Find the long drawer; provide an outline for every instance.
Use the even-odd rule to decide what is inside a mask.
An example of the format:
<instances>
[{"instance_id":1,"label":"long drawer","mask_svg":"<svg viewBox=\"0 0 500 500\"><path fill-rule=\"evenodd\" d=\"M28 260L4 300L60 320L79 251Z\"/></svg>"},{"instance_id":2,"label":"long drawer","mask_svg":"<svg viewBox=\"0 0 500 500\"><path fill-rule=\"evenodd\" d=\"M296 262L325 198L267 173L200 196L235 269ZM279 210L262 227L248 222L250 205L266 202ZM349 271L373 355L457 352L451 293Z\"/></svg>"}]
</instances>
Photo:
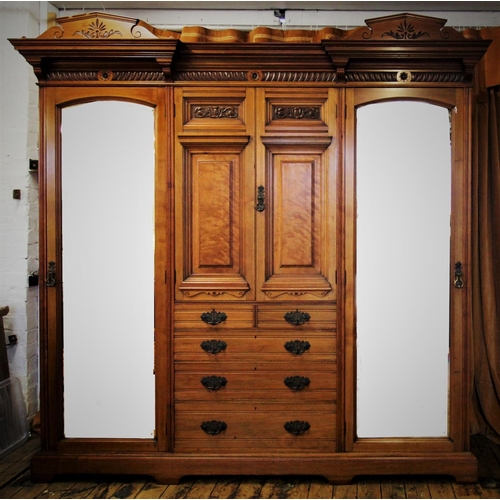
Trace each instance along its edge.
<instances>
[{"instance_id":1,"label":"long drawer","mask_svg":"<svg viewBox=\"0 0 500 500\"><path fill-rule=\"evenodd\" d=\"M177 372L175 376L175 401L199 401L264 400L271 401L280 400L295 403L311 401L334 401L336 397L337 374L333 371L312 371L296 370L288 365L287 371L260 371L234 372L222 369L216 372L208 370L193 372Z\"/></svg>"},{"instance_id":2,"label":"long drawer","mask_svg":"<svg viewBox=\"0 0 500 500\"><path fill-rule=\"evenodd\" d=\"M270 356L275 361L292 361L300 358L309 359L331 361L335 360L336 344L336 338L334 332L325 332L321 335L317 335L318 332L299 332L303 335L288 335L269 331L265 332L260 332L253 335L222 332L217 332L219 335L207 336L198 335L192 336L176 334L174 345L174 351L175 361L201 360L208 361L227 361L247 359L251 356L259 359L263 356Z\"/></svg>"},{"instance_id":3,"label":"long drawer","mask_svg":"<svg viewBox=\"0 0 500 500\"><path fill-rule=\"evenodd\" d=\"M217 407L191 412L177 411L175 421L175 451L180 452L212 451L236 453L251 450L263 452L289 452L294 450L316 452L336 452L336 416L332 408L312 412L309 405L290 408L290 404L280 410L264 411L260 410L248 411L226 411Z\"/></svg>"}]
</instances>

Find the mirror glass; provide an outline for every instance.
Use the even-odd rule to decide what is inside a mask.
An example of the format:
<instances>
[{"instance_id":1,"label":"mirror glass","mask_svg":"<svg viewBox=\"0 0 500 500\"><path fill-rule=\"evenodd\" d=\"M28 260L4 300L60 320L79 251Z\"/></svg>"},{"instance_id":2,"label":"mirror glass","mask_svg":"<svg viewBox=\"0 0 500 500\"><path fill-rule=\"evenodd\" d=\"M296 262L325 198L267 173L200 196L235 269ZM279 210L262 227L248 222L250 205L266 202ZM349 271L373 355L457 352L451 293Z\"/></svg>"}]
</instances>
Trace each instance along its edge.
<instances>
[{"instance_id":1,"label":"mirror glass","mask_svg":"<svg viewBox=\"0 0 500 500\"><path fill-rule=\"evenodd\" d=\"M422 102L394 101L367 105L357 109L356 178L357 199L356 276L357 381L357 437L442 437L448 435L448 366L449 344L451 167L450 126L448 109Z\"/></svg>"},{"instance_id":2,"label":"mirror glass","mask_svg":"<svg viewBox=\"0 0 500 500\"><path fill-rule=\"evenodd\" d=\"M99 101L67 107L62 110L62 211L64 359L64 416L66 437L107 438L152 438L155 426L154 341L154 109L143 105L116 101Z\"/></svg>"}]
</instances>

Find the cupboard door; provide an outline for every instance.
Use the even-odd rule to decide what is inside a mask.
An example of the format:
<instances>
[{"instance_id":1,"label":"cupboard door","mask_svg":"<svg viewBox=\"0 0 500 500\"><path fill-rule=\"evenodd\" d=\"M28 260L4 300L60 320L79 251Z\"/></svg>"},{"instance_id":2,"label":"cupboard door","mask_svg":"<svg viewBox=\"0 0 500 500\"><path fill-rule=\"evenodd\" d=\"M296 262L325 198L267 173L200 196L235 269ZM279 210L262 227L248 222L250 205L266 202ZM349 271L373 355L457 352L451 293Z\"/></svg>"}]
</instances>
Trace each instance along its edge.
<instances>
[{"instance_id":1,"label":"cupboard door","mask_svg":"<svg viewBox=\"0 0 500 500\"><path fill-rule=\"evenodd\" d=\"M176 176L176 299L213 300L251 300L254 296L254 260L253 187L254 183L253 148L250 140L253 124L251 117L253 99L250 91L221 89L205 90L177 89L176 97L177 121Z\"/></svg>"},{"instance_id":2,"label":"cupboard door","mask_svg":"<svg viewBox=\"0 0 500 500\"><path fill-rule=\"evenodd\" d=\"M258 110L257 134L258 154L257 189L264 193L264 205L261 212L257 214L258 239L257 256L258 293L261 300L277 299L284 300L335 300L334 277L336 240L335 235L335 176L336 157L335 116L336 92L325 90L295 92L289 91L266 91L261 89L258 94Z\"/></svg>"},{"instance_id":3,"label":"cupboard door","mask_svg":"<svg viewBox=\"0 0 500 500\"><path fill-rule=\"evenodd\" d=\"M367 446L379 446L385 449L401 446L410 439L415 450L432 440L444 449L460 449L462 436L457 431L463 424L464 392L454 390L466 378L467 364L463 345L467 342L468 322L462 320L468 316L467 289L454 285L453 272L457 262L465 264L468 257L468 234L466 225L468 205L467 170L467 141L463 134L464 106L462 93L452 90L348 90L347 142L352 148L347 150L347 253L348 279L346 305L347 346L355 352L352 376L353 415L355 424L352 433L356 450L361 451ZM401 127L399 119L406 116L405 127Z\"/></svg>"}]
</instances>

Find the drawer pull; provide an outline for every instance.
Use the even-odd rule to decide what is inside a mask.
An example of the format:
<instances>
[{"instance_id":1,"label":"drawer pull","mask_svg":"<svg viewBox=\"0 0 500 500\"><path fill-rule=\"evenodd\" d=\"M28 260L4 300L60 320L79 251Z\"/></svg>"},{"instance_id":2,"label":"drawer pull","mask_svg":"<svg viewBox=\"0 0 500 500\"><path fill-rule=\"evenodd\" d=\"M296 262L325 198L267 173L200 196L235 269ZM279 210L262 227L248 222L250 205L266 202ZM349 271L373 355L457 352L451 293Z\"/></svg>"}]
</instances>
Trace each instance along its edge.
<instances>
[{"instance_id":1,"label":"drawer pull","mask_svg":"<svg viewBox=\"0 0 500 500\"><path fill-rule=\"evenodd\" d=\"M224 321L226 321L227 317L226 313L222 312L217 312L214 308L212 311L206 312L201 315L201 320L206 323L213 326L218 324Z\"/></svg>"},{"instance_id":2,"label":"drawer pull","mask_svg":"<svg viewBox=\"0 0 500 500\"><path fill-rule=\"evenodd\" d=\"M201 379L201 384L207 389L211 391L216 391L220 389L226 385L228 380L224 377L216 376L206 376Z\"/></svg>"},{"instance_id":3,"label":"drawer pull","mask_svg":"<svg viewBox=\"0 0 500 500\"><path fill-rule=\"evenodd\" d=\"M211 420L213 421L208 421L202 422L200 426L202 430L206 433L210 435L215 435L219 434L227 429L227 425L225 422L221 421Z\"/></svg>"},{"instance_id":4,"label":"drawer pull","mask_svg":"<svg viewBox=\"0 0 500 500\"><path fill-rule=\"evenodd\" d=\"M308 377L302 376L289 376L291 377L286 377L284 380L284 384L289 388L294 391L298 391L302 390L310 384L310 380Z\"/></svg>"},{"instance_id":5,"label":"drawer pull","mask_svg":"<svg viewBox=\"0 0 500 500\"><path fill-rule=\"evenodd\" d=\"M201 342L200 347L206 352L212 354L216 354L226 349L227 345L228 344L224 341L220 340L208 340Z\"/></svg>"},{"instance_id":6,"label":"drawer pull","mask_svg":"<svg viewBox=\"0 0 500 500\"><path fill-rule=\"evenodd\" d=\"M289 421L284 424L284 427L286 431L296 436L302 435L310 429L310 424L306 421L301 421L295 420L297 421Z\"/></svg>"},{"instance_id":7,"label":"drawer pull","mask_svg":"<svg viewBox=\"0 0 500 500\"><path fill-rule=\"evenodd\" d=\"M309 342L307 341L293 340L295 341L289 341L284 344L285 349L289 352L293 354L300 355L306 352L311 346Z\"/></svg>"},{"instance_id":8,"label":"drawer pull","mask_svg":"<svg viewBox=\"0 0 500 500\"><path fill-rule=\"evenodd\" d=\"M284 319L289 323L293 325L298 326L303 324L310 320L310 316L308 313L300 311L298 309L295 311L288 312L284 315Z\"/></svg>"}]
</instances>

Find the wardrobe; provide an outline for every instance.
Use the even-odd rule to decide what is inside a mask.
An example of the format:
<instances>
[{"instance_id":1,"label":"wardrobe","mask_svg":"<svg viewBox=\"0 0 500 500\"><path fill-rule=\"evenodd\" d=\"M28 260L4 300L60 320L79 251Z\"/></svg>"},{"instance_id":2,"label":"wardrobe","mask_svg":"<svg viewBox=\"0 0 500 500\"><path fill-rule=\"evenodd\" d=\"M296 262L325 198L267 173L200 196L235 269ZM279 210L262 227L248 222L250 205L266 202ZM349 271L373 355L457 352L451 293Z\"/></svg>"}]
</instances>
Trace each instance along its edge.
<instances>
[{"instance_id":1,"label":"wardrobe","mask_svg":"<svg viewBox=\"0 0 500 500\"><path fill-rule=\"evenodd\" d=\"M46 481L58 474L146 474L163 483L176 483L184 475L281 474L322 475L337 484L361 474L450 474L463 483L477 480L477 463L469 448L471 364L471 126L473 69L489 45L473 30L455 31L442 19L406 14L372 19L359 29L283 30L260 27L248 32L190 27L177 32L155 28L142 21L98 12L62 18L36 39L21 38L10 41L34 68L40 90L40 357L42 449L32 460L33 480Z\"/></svg>"}]
</instances>

